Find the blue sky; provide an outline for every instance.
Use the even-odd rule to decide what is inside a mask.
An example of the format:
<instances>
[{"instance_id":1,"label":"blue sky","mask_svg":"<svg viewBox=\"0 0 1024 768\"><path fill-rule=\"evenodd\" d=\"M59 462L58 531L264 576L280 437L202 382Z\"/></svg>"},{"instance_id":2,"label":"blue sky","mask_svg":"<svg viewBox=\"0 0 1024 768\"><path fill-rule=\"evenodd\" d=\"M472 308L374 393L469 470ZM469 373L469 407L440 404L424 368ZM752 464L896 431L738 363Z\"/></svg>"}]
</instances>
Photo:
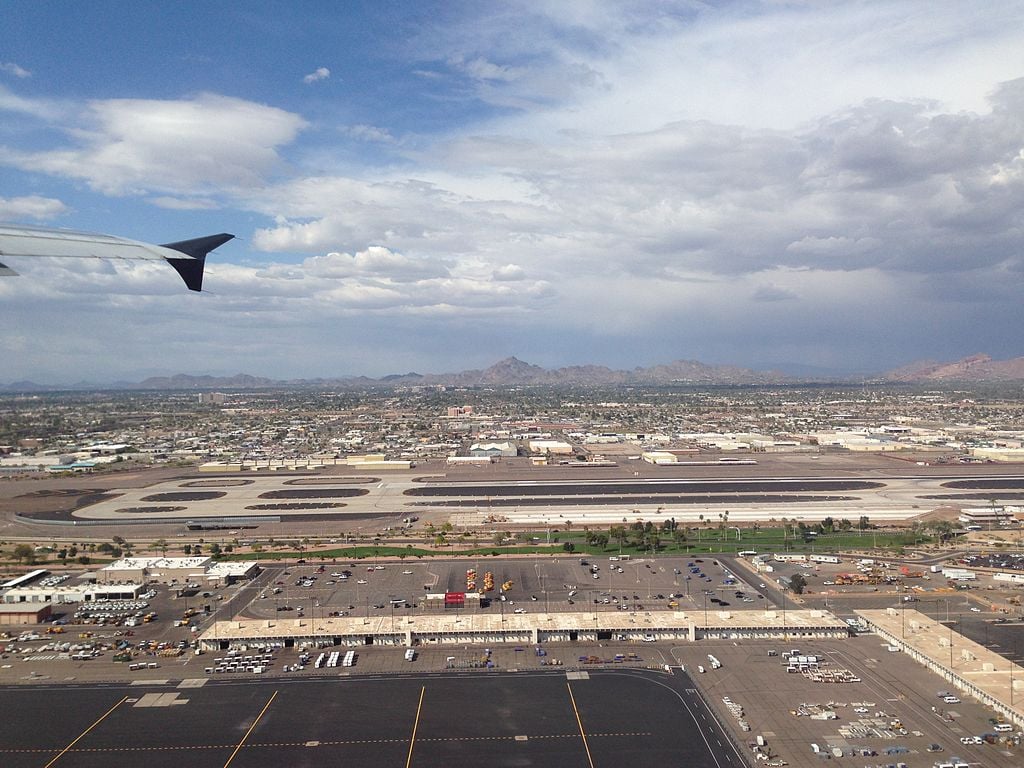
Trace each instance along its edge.
<instances>
[{"instance_id":1,"label":"blue sky","mask_svg":"<svg viewBox=\"0 0 1024 768\"><path fill-rule=\"evenodd\" d=\"M625 368L679 359L787 370L876 372L921 358L952 359L981 351L1002 358L1023 355L1021 285L1024 261L1024 3L995 1L978 13L957 2L451 2L41 3L7 2L0 60L0 221L84 229L161 243L225 230L239 236L210 257L204 294L188 294L171 270L150 264L69 264L64 260L10 260L22 276L0 279L5 330L0 339L0 381L108 381L171 373L252 374L285 378L461 370L513 355L545 367L593 363Z\"/></svg>"}]
</instances>

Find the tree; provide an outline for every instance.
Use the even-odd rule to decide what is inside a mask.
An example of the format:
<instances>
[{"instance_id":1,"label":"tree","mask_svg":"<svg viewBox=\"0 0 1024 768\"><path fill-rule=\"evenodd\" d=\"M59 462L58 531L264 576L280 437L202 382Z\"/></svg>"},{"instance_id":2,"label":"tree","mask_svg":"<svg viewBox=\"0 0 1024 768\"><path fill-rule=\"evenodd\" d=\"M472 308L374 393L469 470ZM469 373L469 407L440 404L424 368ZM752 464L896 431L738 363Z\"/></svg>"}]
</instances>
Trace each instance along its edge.
<instances>
[{"instance_id":1,"label":"tree","mask_svg":"<svg viewBox=\"0 0 1024 768\"><path fill-rule=\"evenodd\" d=\"M802 574L798 573L791 577L790 582L790 587L793 592L798 595L803 593L807 583L805 578Z\"/></svg>"},{"instance_id":2,"label":"tree","mask_svg":"<svg viewBox=\"0 0 1024 768\"><path fill-rule=\"evenodd\" d=\"M208 545L208 551L212 557L217 557L221 555L222 551L220 546L217 542L213 542Z\"/></svg>"},{"instance_id":3,"label":"tree","mask_svg":"<svg viewBox=\"0 0 1024 768\"><path fill-rule=\"evenodd\" d=\"M564 551L568 553L572 553L575 549L575 545L570 541L565 541L562 546Z\"/></svg>"},{"instance_id":4,"label":"tree","mask_svg":"<svg viewBox=\"0 0 1024 768\"><path fill-rule=\"evenodd\" d=\"M28 544L19 544L14 547L13 554L16 559L19 563L23 562L30 565L35 562L35 552L33 547Z\"/></svg>"},{"instance_id":5,"label":"tree","mask_svg":"<svg viewBox=\"0 0 1024 768\"><path fill-rule=\"evenodd\" d=\"M862 515L859 519L857 527L861 530L865 530L871 527L868 516Z\"/></svg>"}]
</instances>

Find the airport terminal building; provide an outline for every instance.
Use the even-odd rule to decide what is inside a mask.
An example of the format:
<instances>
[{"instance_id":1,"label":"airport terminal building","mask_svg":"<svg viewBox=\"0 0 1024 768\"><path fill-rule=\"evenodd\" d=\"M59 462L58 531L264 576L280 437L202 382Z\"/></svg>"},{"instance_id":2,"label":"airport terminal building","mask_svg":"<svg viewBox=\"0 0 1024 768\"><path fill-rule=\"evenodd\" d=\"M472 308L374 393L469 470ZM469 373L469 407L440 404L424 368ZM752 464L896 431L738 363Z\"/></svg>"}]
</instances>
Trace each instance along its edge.
<instances>
[{"instance_id":1,"label":"airport terminal building","mask_svg":"<svg viewBox=\"0 0 1024 768\"><path fill-rule=\"evenodd\" d=\"M353 646L379 645L394 646L496 645L504 643L518 643L628 641L651 642L664 640L690 642L706 639L757 639L844 638L850 636L848 624L829 613L815 610L787 611L690 612L674 611L610 611L497 615L446 611L439 615L413 615L400 609L384 616L306 617L285 620L267 619L217 621L199 637L201 647L208 651L274 645L286 647L334 645Z\"/></svg>"}]
</instances>

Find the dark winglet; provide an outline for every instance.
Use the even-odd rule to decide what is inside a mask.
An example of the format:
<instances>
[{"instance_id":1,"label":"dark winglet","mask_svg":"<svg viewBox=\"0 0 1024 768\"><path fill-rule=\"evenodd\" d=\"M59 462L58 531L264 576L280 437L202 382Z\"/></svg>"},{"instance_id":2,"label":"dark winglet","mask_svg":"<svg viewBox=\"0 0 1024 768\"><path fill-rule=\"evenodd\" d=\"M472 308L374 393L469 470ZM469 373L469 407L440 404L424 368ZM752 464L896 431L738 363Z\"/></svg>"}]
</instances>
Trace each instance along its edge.
<instances>
[{"instance_id":1,"label":"dark winglet","mask_svg":"<svg viewBox=\"0 0 1024 768\"><path fill-rule=\"evenodd\" d=\"M206 257L208 253L223 244L234 238L233 234L222 233L214 235L172 243L163 244L162 246L182 253L191 258L165 258L179 274L190 291L201 291Z\"/></svg>"}]
</instances>

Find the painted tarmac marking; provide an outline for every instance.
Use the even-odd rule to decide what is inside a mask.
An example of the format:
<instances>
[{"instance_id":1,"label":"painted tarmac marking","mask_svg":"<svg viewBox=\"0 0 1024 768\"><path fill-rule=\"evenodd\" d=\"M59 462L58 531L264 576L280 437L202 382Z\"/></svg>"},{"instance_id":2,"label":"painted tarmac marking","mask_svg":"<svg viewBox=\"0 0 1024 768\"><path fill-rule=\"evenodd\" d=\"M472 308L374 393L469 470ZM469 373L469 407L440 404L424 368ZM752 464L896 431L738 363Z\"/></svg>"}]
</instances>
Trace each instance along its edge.
<instances>
[{"instance_id":1,"label":"painted tarmac marking","mask_svg":"<svg viewBox=\"0 0 1024 768\"><path fill-rule=\"evenodd\" d=\"M296 741L274 742L248 742L243 745L243 749L274 748L298 748L360 746L371 745L404 744L408 740L404 738L392 739L359 739L302 742ZM228 744L135 746L76 748L67 749L68 753L111 753L162 752L208 750L223 750L232 748L236 745ZM419 742L439 743L444 742L527 741L578 738L578 733L502 736L478 736L419 738ZM653 732L592 732L587 735L591 738L646 738L652 736ZM0 749L0 754L29 754L52 753L53 749L39 748L19 748L17 749Z\"/></svg>"},{"instance_id":2,"label":"painted tarmac marking","mask_svg":"<svg viewBox=\"0 0 1024 768\"><path fill-rule=\"evenodd\" d=\"M123 697L98 719L47 763L43 768L49 768L55 763L77 743L119 707L127 698L127 696Z\"/></svg>"},{"instance_id":3,"label":"painted tarmac marking","mask_svg":"<svg viewBox=\"0 0 1024 768\"><path fill-rule=\"evenodd\" d=\"M225 763L223 768L227 768L231 763L242 747L249 736L260 721L278 694L276 690L274 692L250 727L243 736L228 759Z\"/></svg>"},{"instance_id":4,"label":"painted tarmac marking","mask_svg":"<svg viewBox=\"0 0 1024 768\"><path fill-rule=\"evenodd\" d=\"M567 682L567 687L571 702L579 728L580 737L582 738L590 768L594 768L594 764L588 744L586 734L582 722L571 688L571 684Z\"/></svg>"},{"instance_id":5,"label":"painted tarmac marking","mask_svg":"<svg viewBox=\"0 0 1024 768\"><path fill-rule=\"evenodd\" d=\"M425 686L422 686L410 741L406 764L406 768L408 768L411 764L418 726L422 708L423 701L425 694Z\"/></svg>"}]
</instances>

